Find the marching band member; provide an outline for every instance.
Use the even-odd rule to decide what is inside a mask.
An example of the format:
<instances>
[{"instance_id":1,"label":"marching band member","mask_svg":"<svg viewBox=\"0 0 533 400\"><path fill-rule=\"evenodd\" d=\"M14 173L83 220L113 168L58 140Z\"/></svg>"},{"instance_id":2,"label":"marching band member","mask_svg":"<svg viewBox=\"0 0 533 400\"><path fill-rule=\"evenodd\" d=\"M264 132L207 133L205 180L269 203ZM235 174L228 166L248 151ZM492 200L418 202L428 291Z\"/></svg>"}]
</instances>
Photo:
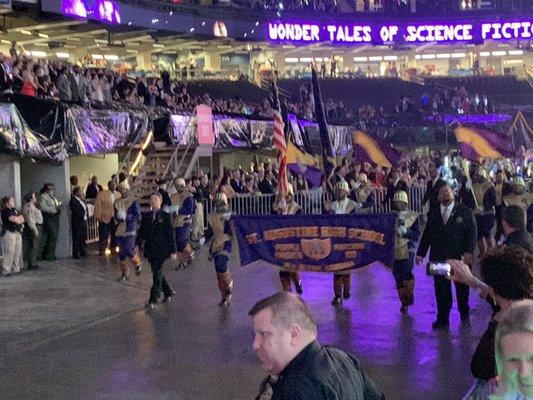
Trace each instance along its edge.
<instances>
[{"instance_id":1,"label":"marching band member","mask_svg":"<svg viewBox=\"0 0 533 400\"><path fill-rule=\"evenodd\" d=\"M484 168L479 168L475 176L474 177L475 181L472 185L472 190L478 203L478 207L474 210L477 224L477 231L478 247L481 258L489 248L494 246L494 242L491 235L495 220L495 210L497 199L497 194L494 185L487 180L487 174Z\"/></svg>"},{"instance_id":2,"label":"marching band member","mask_svg":"<svg viewBox=\"0 0 533 400\"><path fill-rule=\"evenodd\" d=\"M128 280L130 265L134 267L138 277L141 273L142 269L142 260L138 253L136 246L136 241L137 229L141 220L141 209L135 191L130 191L124 187L120 189L121 197L115 201L115 220L117 224L116 236L119 249L119 263L121 274L119 281L123 281Z\"/></svg>"},{"instance_id":3,"label":"marching band member","mask_svg":"<svg viewBox=\"0 0 533 400\"><path fill-rule=\"evenodd\" d=\"M166 207L166 211L172 215L172 224L175 231L178 260L179 264L176 270L180 267L184 267L190 264L195 255L190 243L190 239L192 216L195 211L195 202L193 196L186 188L186 184L184 178L178 178L175 185L176 193L171 196L172 206Z\"/></svg>"},{"instance_id":4,"label":"marching band member","mask_svg":"<svg viewBox=\"0 0 533 400\"><path fill-rule=\"evenodd\" d=\"M393 209L398 212L397 219L397 227L395 247L395 254L393 268L393 273L396 283L397 292L402 305L400 309L402 313L407 313L407 307L414 304L414 289L415 281L412 273L415 255L415 246L419 236L419 228L418 213L408 210L408 194L404 191L398 191L394 194L393 201Z\"/></svg>"},{"instance_id":5,"label":"marching band member","mask_svg":"<svg viewBox=\"0 0 533 400\"><path fill-rule=\"evenodd\" d=\"M232 295L234 282L228 270L228 263L232 248L232 233L230 224L231 212L228 212L228 200L225 193L220 192L215 195L215 202L216 211L208 215L208 229L206 233L206 239L211 241L210 250L210 255L214 262L218 283L218 285L222 298L218 306L226 306L230 304Z\"/></svg>"},{"instance_id":6,"label":"marching band member","mask_svg":"<svg viewBox=\"0 0 533 400\"><path fill-rule=\"evenodd\" d=\"M294 215L302 213L302 209L294 199L294 192L293 187L289 182L287 190L286 198L280 200L274 204L274 211L283 215ZM279 274L283 290L286 291L291 292L291 279L294 284L297 293L301 295L303 293L303 289L299 272L280 271Z\"/></svg>"},{"instance_id":7,"label":"marching band member","mask_svg":"<svg viewBox=\"0 0 533 400\"><path fill-rule=\"evenodd\" d=\"M335 194L336 200L331 203L330 212L333 214L348 214L352 213L356 210L357 206L356 202L347 197L350 191L348 183L343 180L336 184L335 189ZM351 279L351 271L340 272L334 273L333 283L334 291L334 297L332 301L332 306L338 306L342 305L342 298L346 299L350 299Z\"/></svg>"}]
</instances>

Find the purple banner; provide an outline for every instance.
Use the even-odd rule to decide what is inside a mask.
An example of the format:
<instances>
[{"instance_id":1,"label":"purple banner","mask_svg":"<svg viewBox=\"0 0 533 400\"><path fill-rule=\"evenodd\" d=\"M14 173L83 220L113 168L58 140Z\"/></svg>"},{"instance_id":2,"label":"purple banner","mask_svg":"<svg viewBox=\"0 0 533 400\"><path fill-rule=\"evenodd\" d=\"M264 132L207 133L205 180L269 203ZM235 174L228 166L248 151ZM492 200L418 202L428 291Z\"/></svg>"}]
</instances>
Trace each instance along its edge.
<instances>
[{"instance_id":1,"label":"purple banner","mask_svg":"<svg viewBox=\"0 0 533 400\"><path fill-rule=\"evenodd\" d=\"M267 218L263 215L251 216L236 216L231 219L234 223L239 244L240 259L242 266L261 260L278 266L288 271L335 272L363 267L378 261L390 266L394 256L395 214L350 214L348 215L272 215Z\"/></svg>"}]
</instances>

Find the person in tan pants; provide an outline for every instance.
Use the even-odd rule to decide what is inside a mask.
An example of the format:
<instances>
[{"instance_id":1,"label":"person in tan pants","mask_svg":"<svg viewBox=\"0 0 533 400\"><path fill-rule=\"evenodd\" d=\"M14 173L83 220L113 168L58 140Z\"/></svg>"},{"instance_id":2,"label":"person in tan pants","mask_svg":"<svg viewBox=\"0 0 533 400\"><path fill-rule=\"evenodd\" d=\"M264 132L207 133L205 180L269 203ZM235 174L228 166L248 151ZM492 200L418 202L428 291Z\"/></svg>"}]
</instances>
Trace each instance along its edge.
<instances>
[{"instance_id":1,"label":"person in tan pants","mask_svg":"<svg viewBox=\"0 0 533 400\"><path fill-rule=\"evenodd\" d=\"M15 207L14 198L10 196L2 198L1 204L1 218L2 222L1 241L3 249L2 268L2 274L4 275L17 274L21 272L22 238L21 233L23 230L24 218Z\"/></svg>"}]
</instances>

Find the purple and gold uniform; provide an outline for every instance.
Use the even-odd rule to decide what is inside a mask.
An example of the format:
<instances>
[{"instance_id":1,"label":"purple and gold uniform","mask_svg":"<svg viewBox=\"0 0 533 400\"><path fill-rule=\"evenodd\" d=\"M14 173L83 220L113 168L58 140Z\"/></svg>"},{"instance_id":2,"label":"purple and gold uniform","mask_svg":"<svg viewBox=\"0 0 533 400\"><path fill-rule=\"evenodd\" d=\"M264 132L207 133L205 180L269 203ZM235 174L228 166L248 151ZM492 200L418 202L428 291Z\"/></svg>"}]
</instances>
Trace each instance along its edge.
<instances>
[{"instance_id":1,"label":"purple and gold uniform","mask_svg":"<svg viewBox=\"0 0 533 400\"><path fill-rule=\"evenodd\" d=\"M185 188L185 182L183 178L179 178L176 182L176 186L177 192L171 196L172 206L166 207L166 211L170 213L172 217L172 225L174 229L178 256L179 266L186 266L191 262L194 257L194 252L190 243L192 216L195 212L195 201L191 193Z\"/></svg>"},{"instance_id":2,"label":"purple and gold uniform","mask_svg":"<svg viewBox=\"0 0 533 400\"><path fill-rule=\"evenodd\" d=\"M128 195L123 194L123 197L115 201L115 220L117 224L116 236L119 249L119 263L121 271L121 275L120 280L127 280L129 273L130 265L135 268L137 275L140 275L142 268L142 261L136 250L136 239L137 231L141 218L141 212L139 203L133 194Z\"/></svg>"},{"instance_id":3,"label":"purple and gold uniform","mask_svg":"<svg viewBox=\"0 0 533 400\"><path fill-rule=\"evenodd\" d=\"M232 232L230 224L231 213L227 211L228 202L227 197L224 193L217 193L215 198L216 212L208 214L208 229L206 233L206 239L211 241L210 250L210 255L213 260L217 276L218 285L222 298L219 304L221 306L226 306L230 304L233 288L233 280L228 270L228 263L232 249Z\"/></svg>"}]
</instances>

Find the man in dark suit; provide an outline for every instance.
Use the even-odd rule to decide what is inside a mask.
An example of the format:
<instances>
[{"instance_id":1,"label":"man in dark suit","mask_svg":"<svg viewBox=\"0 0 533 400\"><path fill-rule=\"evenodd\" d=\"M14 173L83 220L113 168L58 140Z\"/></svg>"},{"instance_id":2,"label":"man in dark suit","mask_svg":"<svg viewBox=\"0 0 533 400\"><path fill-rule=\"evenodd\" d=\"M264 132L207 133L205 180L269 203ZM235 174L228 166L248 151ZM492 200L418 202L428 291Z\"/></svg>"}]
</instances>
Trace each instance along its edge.
<instances>
[{"instance_id":1,"label":"man in dark suit","mask_svg":"<svg viewBox=\"0 0 533 400\"><path fill-rule=\"evenodd\" d=\"M521 247L533 254L533 240L530 233L526 230L526 213L523 208L517 205L509 205L511 206L504 207L502 211L502 227L505 237L504 245L516 245Z\"/></svg>"},{"instance_id":2,"label":"man in dark suit","mask_svg":"<svg viewBox=\"0 0 533 400\"><path fill-rule=\"evenodd\" d=\"M87 205L83 199L80 187L75 187L73 190L69 205L71 212L72 241L73 245L73 258L76 259L87 257L86 248L87 227L88 217L89 217Z\"/></svg>"},{"instance_id":3,"label":"man in dark suit","mask_svg":"<svg viewBox=\"0 0 533 400\"><path fill-rule=\"evenodd\" d=\"M439 172L437 166L432 163L429 167L429 171L431 180L427 184L427 188L423 199L420 205L424 206L429 200L429 212L439 208L439 203L438 196L440 188L446 184L446 182L440 178Z\"/></svg>"},{"instance_id":4,"label":"man in dark suit","mask_svg":"<svg viewBox=\"0 0 533 400\"><path fill-rule=\"evenodd\" d=\"M399 172L395 169L391 169L388 179L387 193L383 200L382 206L388 205L387 204L391 205L394 195L397 191L403 191L409 194L409 189L406 182L400 179Z\"/></svg>"},{"instance_id":5,"label":"man in dark suit","mask_svg":"<svg viewBox=\"0 0 533 400\"><path fill-rule=\"evenodd\" d=\"M162 198L160 192L154 192L150 198L151 212L147 214L143 217L137 238L137 246L141 247L144 242L144 255L150 263L153 275L153 282L147 307L149 309L154 309L160 296L162 291L164 296L163 303L169 302L174 293L164 276L163 265L166 259L170 257L174 260L178 259L174 231L172 227L170 214L161 210Z\"/></svg>"},{"instance_id":6,"label":"man in dark suit","mask_svg":"<svg viewBox=\"0 0 533 400\"><path fill-rule=\"evenodd\" d=\"M466 206L456 203L454 193L450 185L446 184L440 188L438 198L441 206L428 214L428 221L423 233L417 252L416 263L420 264L430 247L429 263L442 263L450 259L462 260L465 264L470 264L476 243L476 222L473 212ZM432 329L447 329L449 325L449 315L452 305L451 281L442 276L435 276L434 281L438 312L436 321L432 325ZM461 321L469 322L469 287L459 283L455 283L459 311L461 315Z\"/></svg>"},{"instance_id":7,"label":"man in dark suit","mask_svg":"<svg viewBox=\"0 0 533 400\"><path fill-rule=\"evenodd\" d=\"M233 175L230 181L230 184L235 193L239 194L243 193L243 186L241 180L241 175L240 170L237 169L233 171Z\"/></svg>"},{"instance_id":8,"label":"man in dark suit","mask_svg":"<svg viewBox=\"0 0 533 400\"><path fill-rule=\"evenodd\" d=\"M90 199L95 199L99 195L97 194L103 190L102 186L98 183L98 178L95 176L93 176L90 183L88 184L86 189L85 198Z\"/></svg>"},{"instance_id":9,"label":"man in dark suit","mask_svg":"<svg viewBox=\"0 0 533 400\"><path fill-rule=\"evenodd\" d=\"M4 63L4 56L1 52L0 55L0 92L4 92L9 89L10 89L9 81L9 77L6 71L6 69Z\"/></svg>"},{"instance_id":10,"label":"man in dark suit","mask_svg":"<svg viewBox=\"0 0 533 400\"><path fill-rule=\"evenodd\" d=\"M258 187L259 191L263 194L273 194L274 192L274 176L272 171L268 170L269 171L265 171L265 177L259 182Z\"/></svg>"},{"instance_id":11,"label":"man in dark suit","mask_svg":"<svg viewBox=\"0 0 533 400\"><path fill-rule=\"evenodd\" d=\"M162 198L162 205L163 207L167 206L171 206L172 204L169 193L168 193L167 189L167 185L168 181L164 179L156 180L156 184L158 185L158 192L161 194Z\"/></svg>"}]
</instances>

